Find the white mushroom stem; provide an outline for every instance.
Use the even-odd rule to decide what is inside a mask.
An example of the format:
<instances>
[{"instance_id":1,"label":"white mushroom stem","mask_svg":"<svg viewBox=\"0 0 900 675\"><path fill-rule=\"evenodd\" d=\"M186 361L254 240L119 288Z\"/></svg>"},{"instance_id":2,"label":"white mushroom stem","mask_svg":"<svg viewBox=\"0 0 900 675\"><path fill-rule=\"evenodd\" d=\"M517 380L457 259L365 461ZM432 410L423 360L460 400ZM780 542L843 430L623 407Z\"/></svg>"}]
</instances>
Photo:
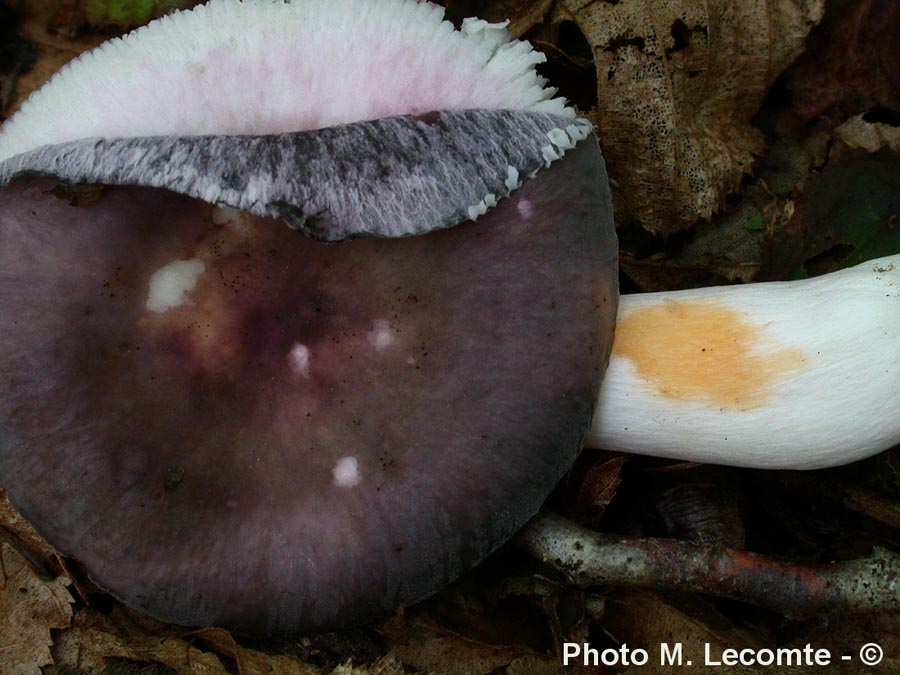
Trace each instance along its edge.
<instances>
[{"instance_id":1,"label":"white mushroom stem","mask_svg":"<svg viewBox=\"0 0 900 675\"><path fill-rule=\"evenodd\" d=\"M813 279L622 296L614 347L587 443L588 447L746 467L809 469L845 464L900 444L900 254Z\"/></svg>"}]
</instances>

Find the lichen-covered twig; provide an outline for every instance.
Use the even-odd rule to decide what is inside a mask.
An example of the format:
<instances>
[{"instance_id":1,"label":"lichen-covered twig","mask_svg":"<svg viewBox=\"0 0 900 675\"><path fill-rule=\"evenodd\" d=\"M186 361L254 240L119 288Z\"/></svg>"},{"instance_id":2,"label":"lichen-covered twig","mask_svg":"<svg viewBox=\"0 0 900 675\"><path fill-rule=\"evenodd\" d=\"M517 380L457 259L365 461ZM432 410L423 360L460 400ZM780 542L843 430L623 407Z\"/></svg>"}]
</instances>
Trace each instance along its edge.
<instances>
[{"instance_id":1,"label":"lichen-covered twig","mask_svg":"<svg viewBox=\"0 0 900 675\"><path fill-rule=\"evenodd\" d=\"M518 534L517 543L528 552L566 574L580 587L607 585L623 585L698 592L739 600L795 617L819 613L887 611L900 609L900 554L877 548L871 557L845 562L811 565L797 564L739 550L663 539L638 539L600 534L586 529L556 514L544 513L535 518Z\"/></svg>"}]
</instances>

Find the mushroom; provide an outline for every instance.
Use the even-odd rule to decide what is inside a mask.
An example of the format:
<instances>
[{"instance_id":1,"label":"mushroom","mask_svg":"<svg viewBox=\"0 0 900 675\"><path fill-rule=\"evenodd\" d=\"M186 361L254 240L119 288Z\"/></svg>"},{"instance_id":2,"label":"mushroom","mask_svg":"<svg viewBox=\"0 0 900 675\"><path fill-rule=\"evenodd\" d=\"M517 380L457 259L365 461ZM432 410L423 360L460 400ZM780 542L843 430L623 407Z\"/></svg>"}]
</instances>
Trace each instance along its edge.
<instances>
[{"instance_id":1,"label":"mushroom","mask_svg":"<svg viewBox=\"0 0 900 675\"><path fill-rule=\"evenodd\" d=\"M593 422L586 441L587 446L711 463L760 468L814 469L850 463L900 444L900 266L900 255L893 255L812 279L621 296L615 342Z\"/></svg>"},{"instance_id":2,"label":"mushroom","mask_svg":"<svg viewBox=\"0 0 900 675\"><path fill-rule=\"evenodd\" d=\"M431 594L496 549L532 516L582 448L611 344L617 297L616 245L606 176L596 137L533 71L541 56L487 23L471 20L455 31L436 6L407 0L264 2L220 1L167 17L77 59L31 98L0 131L0 305L0 478L14 504L50 543L82 564L93 581L124 602L169 622L275 635L338 628L372 620ZM56 197L49 178L106 185L101 198L80 208Z\"/></svg>"},{"instance_id":3,"label":"mushroom","mask_svg":"<svg viewBox=\"0 0 900 675\"><path fill-rule=\"evenodd\" d=\"M817 342L814 329L795 327L797 298L810 314L857 303L856 288L870 286L873 307L897 301L874 298L898 281L889 261L806 282L626 297L609 375L597 405L616 315L616 248L605 170L594 135L533 71L542 57L525 42L509 42L502 27L471 19L455 31L436 6L411 0L262 2L218 1L169 16L77 59L30 99L0 134L0 312L9 319L0 324L0 481L20 510L54 546L82 563L93 580L126 603L172 623L226 626L246 633L285 634L355 625L424 598L493 551L533 515L579 451L593 415L592 444L727 463L808 466L841 461L815 444L793 458L793 440L766 447L765 428L787 400L803 402L806 383L821 387L856 370L834 370L841 344ZM730 389L689 358L695 344L732 359L709 362L753 379ZM79 208L53 196L54 180L107 185L99 200ZM897 428L884 425L853 448L853 459L897 441ZM896 350L873 367L897 372ZM708 428L702 448L684 437ZM805 415L794 416L788 429L801 432Z\"/></svg>"}]
</instances>

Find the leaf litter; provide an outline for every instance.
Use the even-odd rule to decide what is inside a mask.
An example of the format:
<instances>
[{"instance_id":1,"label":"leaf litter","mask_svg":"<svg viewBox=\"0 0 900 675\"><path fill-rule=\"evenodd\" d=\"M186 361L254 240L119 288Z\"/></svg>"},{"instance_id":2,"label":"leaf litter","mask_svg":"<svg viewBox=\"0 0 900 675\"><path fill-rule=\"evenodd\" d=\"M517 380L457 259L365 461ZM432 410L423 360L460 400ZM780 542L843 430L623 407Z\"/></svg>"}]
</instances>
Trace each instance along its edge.
<instances>
[{"instance_id":1,"label":"leaf litter","mask_svg":"<svg viewBox=\"0 0 900 675\"><path fill-rule=\"evenodd\" d=\"M63 576L47 579L41 577L31 568L26 559L8 543L0 543L0 672L4 675L32 675L42 667L54 663L50 649L53 644L52 630L64 628L69 625L73 615L72 604L74 600L67 590L69 580Z\"/></svg>"}]
</instances>

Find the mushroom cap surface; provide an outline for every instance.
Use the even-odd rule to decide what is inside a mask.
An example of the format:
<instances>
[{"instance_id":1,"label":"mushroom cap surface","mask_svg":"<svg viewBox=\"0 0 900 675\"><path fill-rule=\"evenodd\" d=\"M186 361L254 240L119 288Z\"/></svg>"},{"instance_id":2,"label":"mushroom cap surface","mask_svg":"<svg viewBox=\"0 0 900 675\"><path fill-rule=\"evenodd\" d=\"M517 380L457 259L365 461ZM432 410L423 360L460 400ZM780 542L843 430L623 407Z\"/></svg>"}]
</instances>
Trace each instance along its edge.
<instances>
[{"instance_id":1,"label":"mushroom cap surface","mask_svg":"<svg viewBox=\"0 0 900 675\"><path fill-rule=\"evenodd\" d=\"M580 449L596 400L616 307L615 246L596 142L586 141L474 223L401 239L360 239L336 245L317 242L276 222L151 188L111 186L96 204L77 208L47 192L53 185L38 177L18 180L0 193L0 309L9 318L0 328L0 479L21 511L58 550L81 561L97 584L158 618L185 625L220 625L251 633L282 634L355 625L427 596L499 546L534 513Z\"/></svg>"},{"instance_id":2,"label":"mushroom cap surface","mask_svg":"<svg viewBox=\"0 0 900 675\"><path fill-rule=\"evenodd\" d=\"M226 124L238 114L200 124L128 105L108 120L86 112L84 129L47 125L106 49L153 73L168 64L152 46L185 40L201 62L257 26L256 44L274 39L272 24L313 9L328 18L331 33L360 24L343 0L330 15L319 0L288 4L220 2L155 24L80 60L38 94L0 134L0 313L0 407L0 482L26 518L60 551L82 563L93 581L126 603L174 624L223 626L247 633L277 635L340 628L371 620L426 597L492 552L530 518L577 455L590 421L611 344L617 297L616 245L606 173L597 141L536 78L532 48L506 42L477 22L461 34L439 21L432 6L403 0L377 0L378 12L424 17L433 34L455 46L442 56L445 72L468 62L470 48L491 86L471 99L457 82L432 110L422 101L385 112L376 90L348 124L313 104L284 130L275 114L237 129ZM54 195L55 182L106 184L98 199L78 207ZM196 63L180 52L173 54L172 73L188 72ZM516 99L509 91L526 92L525 110L501 110ZM512 91L491 79L498 62ZM195 36L197 16L213 22ZM414 65L408 88L425 77Z\"/></svg>"}]
</instances>

